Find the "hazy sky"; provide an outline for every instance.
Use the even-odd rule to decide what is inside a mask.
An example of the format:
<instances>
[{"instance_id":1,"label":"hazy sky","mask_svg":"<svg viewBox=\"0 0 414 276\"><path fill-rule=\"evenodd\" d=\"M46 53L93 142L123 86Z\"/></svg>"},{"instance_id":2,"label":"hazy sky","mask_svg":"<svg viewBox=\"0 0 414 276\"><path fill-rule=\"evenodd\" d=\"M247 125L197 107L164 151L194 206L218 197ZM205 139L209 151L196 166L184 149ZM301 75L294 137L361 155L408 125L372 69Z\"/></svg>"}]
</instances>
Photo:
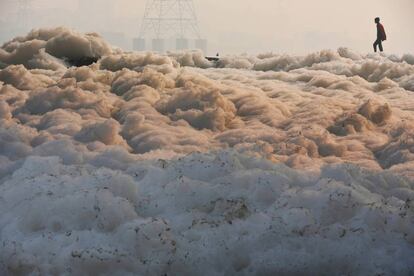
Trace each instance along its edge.
<instances>
[{"instance_id":1,"label":"hazy sky","mask_svg":"<svg viewBox=\"0 0 414 276\"><path fill-rule=\"evenodd\" d=\"M194 0L202 35L209 40L209 52L234 53L254 53L271 51L301 54L323 49L335 49L342 46L349 47L361 52L371 51L376 34L374 18L380 16L386 28L389 39L385 44L386 51L401 54L407 52L414 53L414 16L414 0ZM66 25L85 31L109 31L124 32L130 38L137 36L145 5L146 0L32 0L33 13L27 24L31 27ZM2 37L6 37L15 23L18 16L16 0L0 0L0 19L7 22L1 22ZM79 4L85 7L79 10Z\"/></svg>"}]
</instances>

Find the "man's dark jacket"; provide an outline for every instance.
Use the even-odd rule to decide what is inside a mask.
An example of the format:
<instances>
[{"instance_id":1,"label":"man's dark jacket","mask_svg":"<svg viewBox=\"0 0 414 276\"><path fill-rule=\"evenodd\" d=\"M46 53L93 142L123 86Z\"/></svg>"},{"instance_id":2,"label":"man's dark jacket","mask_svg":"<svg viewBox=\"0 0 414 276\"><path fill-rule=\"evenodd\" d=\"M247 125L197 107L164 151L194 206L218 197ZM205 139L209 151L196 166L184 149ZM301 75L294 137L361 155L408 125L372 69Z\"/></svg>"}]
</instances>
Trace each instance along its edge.
<instances>
[{"instance_id":1,"label":"man's dark jacket","mask_svg":"<svg viewBox=\"0 0 414 276\"><path fill-rule=\"evenodd\" d=\"M381 23L377 23L377 39L383 41L385 41L387 38L384 27L383 26Z\"/></svg>"}]
</instances>

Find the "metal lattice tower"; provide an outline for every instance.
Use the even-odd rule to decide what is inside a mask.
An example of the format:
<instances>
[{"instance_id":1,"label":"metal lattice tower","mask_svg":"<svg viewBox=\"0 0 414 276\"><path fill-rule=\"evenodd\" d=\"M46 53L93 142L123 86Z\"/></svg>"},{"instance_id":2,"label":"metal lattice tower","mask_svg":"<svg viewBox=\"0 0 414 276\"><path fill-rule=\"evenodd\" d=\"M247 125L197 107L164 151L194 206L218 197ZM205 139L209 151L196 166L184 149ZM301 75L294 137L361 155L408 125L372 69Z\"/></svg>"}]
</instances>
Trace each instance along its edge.
<instances>
[{"instance_id":1,"label":"metal lattice tower","mask_svg":"<svg viewBox=\"0 0 414 276\"><path fill-rule=\"evenodd\" d=\"M172 38L191 39L189 38L199 39L200 37L197 18L192 0L147 0L143 21L141 26L140 37L145 38L165 39Z\"/></svg>"}]
</instances>

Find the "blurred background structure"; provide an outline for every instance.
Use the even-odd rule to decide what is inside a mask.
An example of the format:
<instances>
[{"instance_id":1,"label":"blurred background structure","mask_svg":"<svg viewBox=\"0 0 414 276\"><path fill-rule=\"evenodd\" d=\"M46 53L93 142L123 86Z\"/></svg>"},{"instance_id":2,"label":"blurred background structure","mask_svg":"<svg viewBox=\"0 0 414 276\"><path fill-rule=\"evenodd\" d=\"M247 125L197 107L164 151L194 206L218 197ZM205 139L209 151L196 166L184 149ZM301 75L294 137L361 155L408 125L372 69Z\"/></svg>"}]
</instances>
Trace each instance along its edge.
<instances>
[{"instance_id":1,"label":"blurred background structure","mask_svg":"<svg viewBox=\"0 0 414 276\"><path fill-rule=\"evenodd\" d=\"M196 14L193 1L191 0L147 0L139 37L133 39L133 50L151 50L159 52L163 52L170 49L183 50L193 48L201 49L205 54L207 50L207 40L201 38Z\"/></svg>"}]
</instances>

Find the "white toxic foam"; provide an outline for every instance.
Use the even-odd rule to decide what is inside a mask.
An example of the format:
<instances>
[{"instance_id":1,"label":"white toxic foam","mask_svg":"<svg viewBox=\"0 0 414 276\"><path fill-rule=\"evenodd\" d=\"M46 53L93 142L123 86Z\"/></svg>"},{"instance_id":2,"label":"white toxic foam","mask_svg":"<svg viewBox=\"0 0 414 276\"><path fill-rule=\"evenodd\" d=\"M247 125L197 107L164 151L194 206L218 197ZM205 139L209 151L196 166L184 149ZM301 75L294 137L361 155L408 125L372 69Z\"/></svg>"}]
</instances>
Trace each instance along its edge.
<instances>
[{"instance_id":1,"label":"white toxic foam","mask_svg":"<svg viewBox=\"0 0 414 276\"><path fill-rule=\"evenodd\" d=\"M0 52L0 275L236 275L410 275L414 274L414 57L409 54L403 56L360 54L345 48L321 51L303 57L269 53L256 56L226 56L215 62L207 61L199 51L174 52L164 55L148 52L125 52L111 47L97 34L83 34L64 28L35 30L4 44ZM89 60L97 62L87 66L72 67Z\"/></svg>"}]
</instances>

